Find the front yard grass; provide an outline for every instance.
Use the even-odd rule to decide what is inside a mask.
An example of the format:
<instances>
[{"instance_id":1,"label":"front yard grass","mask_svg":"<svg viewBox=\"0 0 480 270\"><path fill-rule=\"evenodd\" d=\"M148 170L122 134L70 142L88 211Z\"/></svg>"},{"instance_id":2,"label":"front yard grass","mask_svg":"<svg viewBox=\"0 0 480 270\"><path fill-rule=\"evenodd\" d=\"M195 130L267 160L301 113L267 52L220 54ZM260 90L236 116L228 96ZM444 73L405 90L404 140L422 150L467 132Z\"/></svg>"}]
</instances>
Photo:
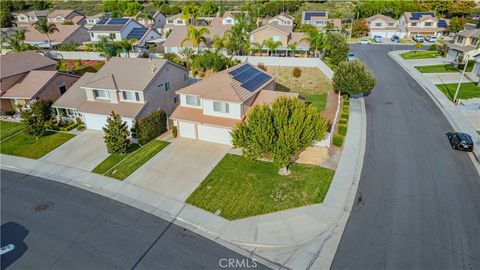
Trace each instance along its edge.
<instances>
[{"instance_id":1,"label":"front yard grass","mask_svg":"<svg viewBox=\"0 0 480 270\"><path fill-rule=\"evenodd\" d=\"M278 175L278 168L270 162L262 161L253 161L242 156L227 154L209 174L187 200L188 203L214 213L220 211L220 216L230 220L238 219L311 204L320 203L324 200L335 171L317 166L300 164L294 164L290 165L291 174L287 176Z\"/></svg>"},{"instance_id":2,"label":"front yard grass","mask_svg":"<svg viewBox=\"0 0 480 270\"><path fill-rule=\"evenodd\" d=\"M436 51L432 51L428 50L426 51L416 51L406 52L399 55L402 57L402 58L407 60L412 59L420 59L435 58L440 56L439 52L435 50Z\"/></svg>"},{"instance_id":3,"label":"front yard grass","mask_svg":"<svg viewBox=\"0 0 480 270\"><path fill-rule=\"evenodd\" d=\"M127 148L127 153L123 154L111 154L103 161L95 167L92 171L93 172L99 174L103 174L105 173L112 168L126 157L131 153L140 148L140 145L136 144L132 144Z\"/></svg>"},{"instance_id":4,"label":"front yard grass","mask_svg":"<svg viewBox=\"0 0 480 270\"><path fill-rule=\"evenodd\" d=\"M0 140L3 140L14 134L19 132L23 129L23 125L21 123L5 121L0 121Z\"/></svg>"},{"instance_id":5,"label":"front yard grass","mask_svg":"<svg viewBox=\"0 0 480 270\"><path fill-rule=\"evenodd\" d=\"M167 146L170 142L161 141L157 140L153 140L148 143L122 158L112 158L112 160L106 163L113 163L115 159L120 161L113 166L103 175L110 177L115 178L119 180L124 180L131 174L140 167L151 158ZM110 157L106 158L109 159ZM107 165L110 166L110 164Z\"/></svg>"},{"instance_id":6,"label":"front yard grass","mask_svg":"<svg viewBox=\"0 0 480 270\"><path fill-rule=\"evenodd\" d=\"M66 133L52 132L48 132L37 140L34 136L29 135L23 132L20 132L4 141L1 142L0 153L5 154L23 157L35 159L38 159L74 137L75 135Z\"/></svg>"},{"instance_id":7,"label":"front yard grass","mask_svg":"<svg viewBox=\"0 0 480 270\"><path fill-rule=\"evenodd\" d=\"M459 72L458 68L457 68L450 64L440 64L440 65L420 66L418 66L414 67L422 73L436 73Z\"/></svg>"},{"instance_id":8,"label":"front yard grass","mask_svg":"<svg viewBox=\"0 0 480 270\"><path fill-rule=\"evenodd\" d=\"M462 83L459 91L458 94L457 98L460 99L480 98L480 87L475 84L477 83L470 82L468 83ZM457 83L453 83L451 84L437 84L436 86L451 100L453 100L458 84Z\"/></svg>"}]
</instances>

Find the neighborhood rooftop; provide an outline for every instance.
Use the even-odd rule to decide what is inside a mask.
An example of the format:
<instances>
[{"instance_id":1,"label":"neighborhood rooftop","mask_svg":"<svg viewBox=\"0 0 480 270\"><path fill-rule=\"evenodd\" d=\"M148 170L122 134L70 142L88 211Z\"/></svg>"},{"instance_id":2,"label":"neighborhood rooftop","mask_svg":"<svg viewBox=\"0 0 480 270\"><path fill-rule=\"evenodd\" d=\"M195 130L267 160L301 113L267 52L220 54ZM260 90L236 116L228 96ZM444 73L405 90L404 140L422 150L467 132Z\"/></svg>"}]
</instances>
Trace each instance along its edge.
<instances>
[{"instance_id":1,"label":"neighborhood rooftop","mask_svg":"<svg viewBox=\"0 0 480 270\"><path fill-rule=\"evenodd\" d=\"M133 19L125 18L110 18L108 19L102 19L95 25L89 30L92 31L100 31L98 32L105 31L119 31L124 28L127 23Z\"/></svg>"},{"instance_id":2,"label":"neighborhood rooftop","mask_svg":"<svg viewBox=\"0 0 480 270\"><path fill-rule=\"evenodd\" d=\"M46 57L36 52L28 51L22 52L13 54L1 55L0 58L1 65L0 74L2 79L7 77L37 69L38 69L58 64L56 61Z\"/></svg>"}]
</instances>

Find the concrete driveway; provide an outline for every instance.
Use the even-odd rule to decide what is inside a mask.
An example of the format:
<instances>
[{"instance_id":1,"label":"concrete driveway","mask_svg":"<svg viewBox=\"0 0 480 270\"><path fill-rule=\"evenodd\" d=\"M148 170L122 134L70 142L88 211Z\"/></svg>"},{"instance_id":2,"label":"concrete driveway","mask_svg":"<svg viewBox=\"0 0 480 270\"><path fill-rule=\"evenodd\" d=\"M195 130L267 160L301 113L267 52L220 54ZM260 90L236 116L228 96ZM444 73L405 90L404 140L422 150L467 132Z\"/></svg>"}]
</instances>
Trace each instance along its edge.
<instances>
[{"instance_id":1,"label":"concrete driveway","mask_svg":"<svg viewBox=\"0 0 480 270\"><path fill-rule=\"evenodd\" d=\"M90 171L94 168L107 157L109 156L103 138L103 132L90 130L82 132L70 140L53 151L42 157L42 160Z\"/></svg>"},{"instance_id":2,"label":"concrete driveway","mask_svg":"<svg viewBox=\"0 0 480 270\"><path fill-rule=\"evenodd\" d=\"M440 84L445 83L443 84L457 83L460 81L461 73L459 72L454 72L450 73L423 73L423 75L429 79L435 84ZM470 72L466 72L463 79L463 82L478 82L479 78L475 73Z\"/></svg>"},{"instance_id":3,"label":"concrete driveway","mask_svg":"<svg viewBox=\"0 0 480 270\"><path fill-rule=\"evenodd\" d=\"M141 167L124 181L158 192L183 201L192 193L229 150L230 146L182 138L177 138L168 146Z\"/></svg>"},{"instance_id":4,"label":"concrete driveway","mask_svg":"<svg viewBox=\"0 0 480 270\"><path fill-rule=\"evenodd\" d=\"M413 66L427 66L432 65L449 64L453 62L450 59L446 58L436 57L438 58L417 59L415 59L407 60L407 63Z\"/></svg>"}]
</instances>

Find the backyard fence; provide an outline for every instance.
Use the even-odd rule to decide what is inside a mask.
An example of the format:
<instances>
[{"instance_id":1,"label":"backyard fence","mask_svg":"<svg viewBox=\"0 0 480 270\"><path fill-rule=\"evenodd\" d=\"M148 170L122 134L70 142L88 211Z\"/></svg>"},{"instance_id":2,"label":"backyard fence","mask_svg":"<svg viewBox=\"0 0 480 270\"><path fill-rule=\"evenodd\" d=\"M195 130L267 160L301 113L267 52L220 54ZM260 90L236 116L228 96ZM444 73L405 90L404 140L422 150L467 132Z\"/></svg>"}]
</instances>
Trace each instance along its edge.
<instances>
[{"instance_id":1,"label":"backyard fence","mask_svg":"<svg viewBox=\"0 0 480 270\"><path fill-rule=\"evenodd\" d=\"M105 57L99 52L94 52L72 51L64 51L48 50L44 50L43 52L45 56L46 56L53 59L60 60L58 59L75 60L105 60Z\"/></svg>"}]
</instances>

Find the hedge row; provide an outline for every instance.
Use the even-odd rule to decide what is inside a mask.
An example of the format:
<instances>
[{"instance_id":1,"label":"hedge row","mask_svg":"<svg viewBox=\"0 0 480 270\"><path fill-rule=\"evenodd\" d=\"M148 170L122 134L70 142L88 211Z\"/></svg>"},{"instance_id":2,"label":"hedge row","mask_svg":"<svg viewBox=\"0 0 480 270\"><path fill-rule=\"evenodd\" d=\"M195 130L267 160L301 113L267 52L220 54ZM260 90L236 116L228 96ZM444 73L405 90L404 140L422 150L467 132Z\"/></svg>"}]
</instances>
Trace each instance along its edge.
<instances>
[{"instance_id":1,"label":"hedge row","mask_svg":"<svg viewBox=\"0 0 480 270\"><path fill-rule=\"evenodd\" d=\"M143 145L154 139L167 130L167 117L165 111L156 111L145 117L136 121L132 130L132 136L138 139L138 142Z\"/></svg>"}]
</instances>

